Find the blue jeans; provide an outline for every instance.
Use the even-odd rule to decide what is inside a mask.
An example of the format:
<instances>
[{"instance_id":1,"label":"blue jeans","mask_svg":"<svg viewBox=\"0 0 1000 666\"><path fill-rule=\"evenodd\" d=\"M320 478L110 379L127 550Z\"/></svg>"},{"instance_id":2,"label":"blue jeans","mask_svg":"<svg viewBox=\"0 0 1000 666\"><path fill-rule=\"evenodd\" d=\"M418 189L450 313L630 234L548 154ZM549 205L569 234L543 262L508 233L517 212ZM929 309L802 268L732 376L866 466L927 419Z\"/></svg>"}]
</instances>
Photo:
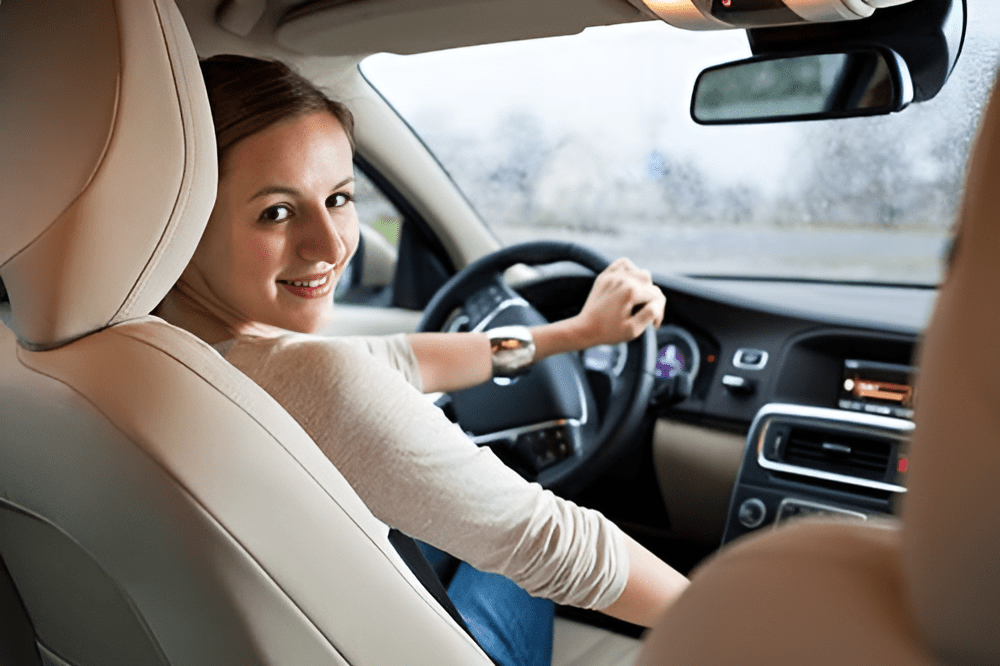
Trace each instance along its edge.
<instances>
[{"instance_id":1,"label":"blue jeans","mask_svg":"<svg viewBox=\"0 0 1000 666\"><path fill-rule=\"evenodd\" d=\"M500 575L481 572L463 561L458 567L448 586L449 596L474 636L486 652L502 666L550 666L552 654L554 605L551 601L532 597L512 581ZM420 547L433 565L445 554L420 543Z\"/></svg>"}]
</instances>

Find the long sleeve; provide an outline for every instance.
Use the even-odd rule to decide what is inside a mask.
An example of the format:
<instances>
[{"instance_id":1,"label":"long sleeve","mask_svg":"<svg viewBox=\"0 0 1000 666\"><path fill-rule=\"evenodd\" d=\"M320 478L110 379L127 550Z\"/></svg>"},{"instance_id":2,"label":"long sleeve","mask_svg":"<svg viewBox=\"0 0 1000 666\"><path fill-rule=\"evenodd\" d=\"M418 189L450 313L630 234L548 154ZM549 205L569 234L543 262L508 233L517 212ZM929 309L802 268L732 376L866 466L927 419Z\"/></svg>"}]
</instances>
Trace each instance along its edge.
<instances>
[{"instance_id":1,"label":"long sleeve","mask_svg":"<svg viewBox=\"0 0 1000 666\"><path fill-rule=\"evenodd\" d=\"M277 339L240 338L224 352L227 359L270 393L305 429L381 521L455 555L478 568L508 576L533 595L587 608L604 608L620 596L628 577L628 560L622 532L599 513L569 502L511 472L489 449L477 447L398 372L359 343L291 334Z\"/></svg>"}]
</instances>

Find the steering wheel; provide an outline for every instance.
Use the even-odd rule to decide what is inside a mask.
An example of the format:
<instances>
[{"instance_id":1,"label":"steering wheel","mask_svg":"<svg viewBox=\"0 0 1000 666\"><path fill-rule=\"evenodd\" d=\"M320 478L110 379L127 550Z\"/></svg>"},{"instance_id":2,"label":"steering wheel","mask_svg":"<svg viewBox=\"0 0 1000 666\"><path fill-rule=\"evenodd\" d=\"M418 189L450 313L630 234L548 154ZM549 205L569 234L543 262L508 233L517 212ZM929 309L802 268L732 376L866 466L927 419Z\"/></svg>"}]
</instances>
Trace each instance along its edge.
<instances>
[{"instance_id":1,"label":"steering wheel","mask_svg":"<svg viewBox=\"0 0 1000 666\"><path fill-rule=\"evenodd\" d=\"M593 348L582 355L562 354L543 359L514 379L497 378L475 387L447 394L439 403L479 446L487 445L507 464L528 479L567 494L583 488L634 439L651 397L656 353L655 334L651 326L632 342L614 347ZM505 325L533 326L548 323L544 316L503 282L503 271L516 264L538 265L570 261L598 273L609 265L608 259L589 249L572 243L544 241L510 246L471 263L445 283L428 304L419 325L418 331L481 331Z\"/></svg>"}]
</instances>

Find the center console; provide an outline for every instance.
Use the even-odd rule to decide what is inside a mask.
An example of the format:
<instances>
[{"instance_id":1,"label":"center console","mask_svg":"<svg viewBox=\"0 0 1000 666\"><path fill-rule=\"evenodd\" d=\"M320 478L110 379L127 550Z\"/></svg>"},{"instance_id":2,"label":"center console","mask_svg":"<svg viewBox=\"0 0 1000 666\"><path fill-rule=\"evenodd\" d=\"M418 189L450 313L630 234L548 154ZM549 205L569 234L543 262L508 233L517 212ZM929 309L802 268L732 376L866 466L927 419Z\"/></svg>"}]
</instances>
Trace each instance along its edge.
<instances>
[{"instance_id":1,"label":"center console","mask_svg":"<svg viewBox=\"0 0 1000 666\"><path fill-rule=\"evenodd\" d=\"M821 514L859 520L892 514L905 488L909 437L914 425L909 419L911 395L902 367L846 361L843 391L838 409L774 402L761 407L751 426L744 456L731 499L723 543L755 530L796 517Z\"/></svg>"}]
</instances>

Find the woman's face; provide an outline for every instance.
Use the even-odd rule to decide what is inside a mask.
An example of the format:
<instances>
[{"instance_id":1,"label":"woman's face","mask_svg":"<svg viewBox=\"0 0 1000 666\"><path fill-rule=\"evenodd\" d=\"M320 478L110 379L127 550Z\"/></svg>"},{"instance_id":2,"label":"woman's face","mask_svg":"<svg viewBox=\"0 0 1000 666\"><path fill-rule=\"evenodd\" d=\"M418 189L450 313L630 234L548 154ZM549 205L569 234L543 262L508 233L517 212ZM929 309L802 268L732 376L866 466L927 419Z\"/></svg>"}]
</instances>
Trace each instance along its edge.
<instances>
[{"instance_id":1,"label":"woman's face","mask_svg":"<svg viewBox=\"0 0 1000 666\"><path fill-rule=\"evenodd\" d=\"M318 112L276 124L235 144L224 157L220 170L217 199L205 232L190 265L186 281L212 309L235 330L253 330L259 323L305 333L317 332L332 317L334 286L358 244L358 221L353 201L354 183L351 144L337 119L330 113Z\"/></svg>"}]
</instances>

